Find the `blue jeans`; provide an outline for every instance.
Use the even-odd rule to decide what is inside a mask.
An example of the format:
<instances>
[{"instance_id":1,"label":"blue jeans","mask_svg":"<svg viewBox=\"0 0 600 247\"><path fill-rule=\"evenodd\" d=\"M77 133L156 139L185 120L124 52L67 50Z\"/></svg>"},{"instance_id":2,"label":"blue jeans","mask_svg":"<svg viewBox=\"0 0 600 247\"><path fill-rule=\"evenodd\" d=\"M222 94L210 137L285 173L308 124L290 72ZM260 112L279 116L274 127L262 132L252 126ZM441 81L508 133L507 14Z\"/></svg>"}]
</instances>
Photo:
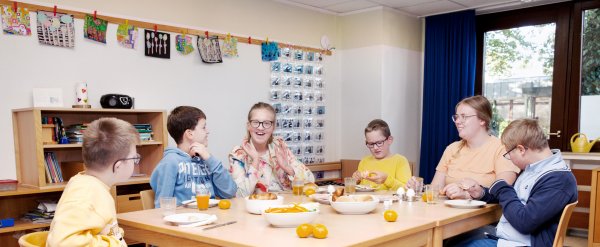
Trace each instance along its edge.
<instances>
[{"instance_id":1,"label":"blue jeans","mask_svg":"<svg viewBox=\"0 0 600 247\"><path fill-rule=\"evenodd\" d=\"M486 238L487 239L483 239L473 240L468 242L461 245L459 246L464 247L493 247L497 246L498 242L497 240Z\"/></svg>"}]
</instances>

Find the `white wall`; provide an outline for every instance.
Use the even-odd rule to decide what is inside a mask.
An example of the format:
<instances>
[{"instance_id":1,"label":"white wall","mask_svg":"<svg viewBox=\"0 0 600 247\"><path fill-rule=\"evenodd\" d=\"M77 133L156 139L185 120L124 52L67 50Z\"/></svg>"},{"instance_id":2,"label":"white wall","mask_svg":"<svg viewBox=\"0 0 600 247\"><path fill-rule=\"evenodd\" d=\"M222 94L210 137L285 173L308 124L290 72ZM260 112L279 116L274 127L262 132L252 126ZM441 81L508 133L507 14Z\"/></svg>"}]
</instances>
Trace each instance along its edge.
<instances>
[{"instance_id":1,"label":"white wall","mask_svg":"<svg viewBox=\"0 0 600 247\"><path fill-rule=\"evenodd\" d=\"M89 98L93 108L99 108L99 99L101 95L109 93L121 93L135 97L137 109L164 109L168 111L179 105L191 105L201 108L207 115L207 124L210 131L209 140L209 148L221 161L226 162L227 154L234 145L238 145L244 135L246 116L251 105L258 101L267 101L270 85L269 78L269 64L261 61L260 46L239 44L239 58L229 59L225 58L223 64L214 64L210 65L202 63L197 51L187 56L180 55L172 48L170 60L145 57L143 49L131 50L121 48L116 42L116 25L109 24L106 45L83 39L82 35L83 21L76 18L76 47L72 49L48 46L39 44L35 33L28 37L0 35L0 66L2 70L3 94L0 107L0 143L0 179L16 179L11 113L11 109L32 107L32 88L43 87L62 88L65 107L70 107L75 101L75 85L80 82L88 82ZM334 56L325 56L325 73L328 117L326 119L326 146L332 148L325 151L326 160L335 160L340 158L338 140L339 122L335 116L339 114L339 67ZM287 28L277 32L288 32ZM35 12L30 19L35 20ZM170 146L175 144L170 138Z\"/></svg>"}]
</instances>

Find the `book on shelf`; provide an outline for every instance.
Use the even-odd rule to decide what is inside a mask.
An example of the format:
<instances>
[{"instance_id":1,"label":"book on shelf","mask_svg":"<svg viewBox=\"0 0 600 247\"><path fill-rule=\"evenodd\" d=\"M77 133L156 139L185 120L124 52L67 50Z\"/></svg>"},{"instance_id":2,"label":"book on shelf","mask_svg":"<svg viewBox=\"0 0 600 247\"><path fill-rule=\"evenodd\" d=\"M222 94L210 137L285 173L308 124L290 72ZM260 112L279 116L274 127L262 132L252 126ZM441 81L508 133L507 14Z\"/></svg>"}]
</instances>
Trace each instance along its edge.
<instances>
[{"instance_id":1,"label":"book on shelf","mask_svg":"<svg viewBox=\"0 0 600 247\"><path fill-rule=\"evenodd\" d=\"M152 141L153 139L153 132L151 124L133 124L134 128L135 127L139 134L142 141Z\"/></svg>"},{"instance_id":2,"label":"book on shelf","mask_svg":"<svg viewBox=\"0 0 600 247\"><path fill-rule=\"evenodd\" d=\"M60 165L57 160L55 155L54 152L44 152L46 167L45 166L46 172L46 178L48 183L55 183L64 182Z\"/></svg>"}]
</instances>

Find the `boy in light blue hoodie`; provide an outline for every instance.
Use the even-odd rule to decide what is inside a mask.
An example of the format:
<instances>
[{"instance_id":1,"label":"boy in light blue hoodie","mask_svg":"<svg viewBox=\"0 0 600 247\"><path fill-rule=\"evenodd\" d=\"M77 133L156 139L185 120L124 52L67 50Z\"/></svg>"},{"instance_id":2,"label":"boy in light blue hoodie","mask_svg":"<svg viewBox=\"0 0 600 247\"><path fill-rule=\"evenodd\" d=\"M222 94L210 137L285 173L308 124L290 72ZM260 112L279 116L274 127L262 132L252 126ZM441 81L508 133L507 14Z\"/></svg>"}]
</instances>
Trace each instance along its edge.
<instances>
[{"instance_id":1,"label":"boy in light blue hoodie","mask_svg":"<svg viewBox=\"0 0 600 247\"><path fill-rule=\"evenodd\" d=\"M234 196L237 190L236 184L220 161L211 155L207 148L209 131L206 127L206 116L199 108L188 106L178 106L170 113L167 123L168 132L177 144L177 148L170 147L165 150L164 156L151 175L150 184L155 193L155 207L159 207L159 197L176 197L178 205L195 197L197 187L205 187L211 192L211 198L230 198Z\"/></svg>"}]
</instances>

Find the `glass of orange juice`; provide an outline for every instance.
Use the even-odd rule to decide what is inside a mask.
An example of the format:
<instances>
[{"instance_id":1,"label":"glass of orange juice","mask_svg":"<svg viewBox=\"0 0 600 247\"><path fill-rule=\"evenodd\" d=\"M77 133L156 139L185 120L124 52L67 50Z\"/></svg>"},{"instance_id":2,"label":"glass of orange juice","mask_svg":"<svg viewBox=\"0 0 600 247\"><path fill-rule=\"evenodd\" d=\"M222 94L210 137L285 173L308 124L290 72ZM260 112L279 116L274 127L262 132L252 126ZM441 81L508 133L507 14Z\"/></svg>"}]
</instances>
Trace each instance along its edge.
<instances>
[{"instance_id":1,"label":"glass of orange juice","mask_svg":"<svg viewBox=\"0 0 600 247\"><path fill-rule=\"evenodd\" d=\"M300 195L300 197L303 193L304 181L305 180L297 178L292 181L292 187L293 195Z\"/></svg>"},{"instance_id":2,"label":"glass of orange juice","mask_svg":"<svg viewBox=\"0 0 600 247\"><path fill-rule=\"evenodd\" d=\"M439 187L435 185L425 185L425 191L423 195L424 201L429 204L433 204L437 203L437 201L439 193Z\"/></svg>"},{"instance_id":3,"label":"glass of orange juice","mask_svg":"<svg viewBox=\"0 0 600 247\"><path fill-rule=\"evenodd\" d=\"M199 210L206 210L209 208L210 190L203 185L201 184L196 186L196 198L197 206Z\"/></svg>"}]
</instances>

